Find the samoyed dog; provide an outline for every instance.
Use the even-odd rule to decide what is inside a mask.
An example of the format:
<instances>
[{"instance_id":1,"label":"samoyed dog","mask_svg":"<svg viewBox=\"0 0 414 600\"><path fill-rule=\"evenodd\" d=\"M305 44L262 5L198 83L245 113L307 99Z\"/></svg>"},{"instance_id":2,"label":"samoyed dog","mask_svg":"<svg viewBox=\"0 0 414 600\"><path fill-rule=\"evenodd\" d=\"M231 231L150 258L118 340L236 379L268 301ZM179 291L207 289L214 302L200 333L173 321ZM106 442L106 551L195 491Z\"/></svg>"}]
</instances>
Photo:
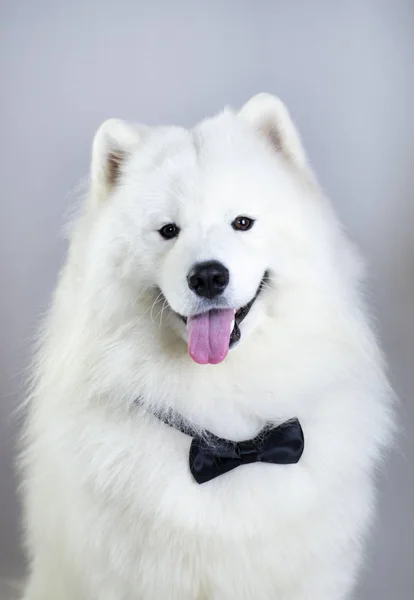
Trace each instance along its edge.
<instances>
[{"instance_id":1,"label":"samoyed dog","mask_svg":"<svg viewBox=\"0 0 414 600\"><path fill-rule=\"evenodd\" d=\"M298 134L282 101L268 94L255 95L240 111L227 110L189 130L176 127L149 128L112 119L102 124L93 143L89 194L71 230L68 258L60 276L35 363L22 460L26 542L30 565L24 600L342 600L350 597L363 556L363 541L373 517L375 472L390 435L392 421L391 398L381 355L361 298L361 259L343 231L311 171Z\"/></svg>"}]
</instances>

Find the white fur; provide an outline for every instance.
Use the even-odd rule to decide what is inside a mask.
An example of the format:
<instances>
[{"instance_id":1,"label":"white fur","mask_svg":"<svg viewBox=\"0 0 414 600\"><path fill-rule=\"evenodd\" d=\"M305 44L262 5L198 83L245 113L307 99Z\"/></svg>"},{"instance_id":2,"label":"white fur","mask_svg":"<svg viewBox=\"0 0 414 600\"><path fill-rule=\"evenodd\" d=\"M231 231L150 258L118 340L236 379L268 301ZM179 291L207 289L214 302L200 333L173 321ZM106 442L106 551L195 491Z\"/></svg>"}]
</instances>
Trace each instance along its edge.
<instances>
[{"instance_id":1,"label":"white fur","mask_svg":"<svg viewBox=\"0 0 414 600\"><path fill-rule=\"evenodd\" d=\"M113 120L103 125L94 142L90 193L72 232L68 258L61 274L36 362L23 457L26 536L31 568L24 600L342 600L349 597L362 557L361 545L372 517L374 497L373 476L382 449L388 441L392 422L389 393L383 362L361 301L359 260L309 170L299 137L281 101L263 94L251 100L238 114L228 110L188 131L178 128L144 129ZM169 408L218 435L237 440L253 437L269 419L276 423L298 416L305 434L305 451L298 465L248 464L201 486L194 482L188 470L189 437L161 423L145 409ZM187 315L203 308L185 283L188 270L197 260L218 259L228 266L231 279L225 298L235 309L250 301L266 268L273 276L241 326L241 341L220 365L199 366L188 357L185 326L172 311ZM165 242L156 230L173 220L182 228L178 238ZM235 232L229 224L239 214L257 219L249 232ZM112 179L107 168L109 152L118 152L119 173ZM156 301L160 288L168 302ZM133 401L142 398L144 410Z\"/></svg>"}]
</instances>

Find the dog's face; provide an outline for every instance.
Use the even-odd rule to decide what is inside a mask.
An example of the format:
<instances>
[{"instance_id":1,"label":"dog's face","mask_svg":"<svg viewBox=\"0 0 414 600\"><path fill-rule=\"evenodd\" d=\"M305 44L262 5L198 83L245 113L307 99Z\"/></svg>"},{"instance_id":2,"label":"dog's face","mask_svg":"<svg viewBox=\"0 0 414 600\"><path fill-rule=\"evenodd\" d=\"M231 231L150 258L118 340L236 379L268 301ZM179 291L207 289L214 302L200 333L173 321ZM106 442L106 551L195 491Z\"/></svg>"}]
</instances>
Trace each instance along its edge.
<instances>
[{"instance_id":1,"label":"dog's face","mask_svg":"<svg viewBox=\"0 0 414 600\"><path fill-rule=\"evenodd\" d=\"M261 97L250 102L239 115L227 112L189 131L178 128L149 130L135 129L117 121L109 126L117 131L118 150L107 152L105 165L95 169L95 183L97 202L103 189L110 194L106 232L111 238L110 248L115 262L119 265L118 275L130 281L137 281L143 289L151 288L160 311L169 311L173 319L164 319L165 324L173 322L175 332L187 341L191 357L200 364L221 362L235 343L243 343L249 332L254 329L266 313L266 296L271 293L275 282L292 268L299 252L306 251L307 235L301 208L304 182L310 175L304 172L299 186L294 172L306 169L295 129L288 131L290 145L285 141L286 123L282 133L270 128L266 135L255 130L267 122L253 124L255 114L261 115L266 107L280 118L288 118L283 106L273 98ZM107 145L108 133L104 131L97 135L95 154L102 155L103 134ZM106 178L103 185L99 178L103 171Z\"/></svg>"},{"instance_id":2,"label":"dog's face","mask_svg":"<svg viewBox=\"0 0 414 600\"><path fill-rule=\"evenodd\" d=\"M140 252L148 277L147 282L156 286L177 318L176 328L188 339L190 354L198 363L217 363L224 359L230 347L240 340L243 320L251 310L253 316L256 312L255 302L266 282L271 264L271 244L272 232L267 221L270 216L269 182L264 183L266 172L252 153L238 150L236 140L231 140L228 148L223 148L221 139L208 139L211 134L207 127L192 132L180 131L169 132L172 138L168 146L160 139L164 155L158 165L148 172L136 201L139 214L134 211L135 219L134 231L138 232L142 244ZM130 173L140 172L139 156L130 164Z\"/></svg>"}]
</instances>

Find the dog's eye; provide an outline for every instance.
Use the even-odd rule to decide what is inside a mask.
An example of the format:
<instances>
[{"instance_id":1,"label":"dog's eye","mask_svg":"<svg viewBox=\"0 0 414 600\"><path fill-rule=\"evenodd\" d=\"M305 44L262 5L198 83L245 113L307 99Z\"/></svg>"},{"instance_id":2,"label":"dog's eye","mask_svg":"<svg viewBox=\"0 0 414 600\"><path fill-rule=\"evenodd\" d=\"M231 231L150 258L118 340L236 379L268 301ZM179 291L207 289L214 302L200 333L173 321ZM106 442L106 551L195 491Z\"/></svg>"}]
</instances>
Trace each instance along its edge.
<instances>
[{"instance_id":1,"label":"dog's eye","mask_svg":"<svg viewBox=\"0 0 414 600\"><path fill-rule=\"evenodd\" d=\"M160 235L165 239L168 240L177 237L180 231L179 227L174 223L170 223L165 225L159 230Z\"/></svg>"},{"instance_id":2,"label":"dog's eye","mask_svg":"<svg viewBox=\"0 0 414 600\"><path fill-rule=\"evenodd\" d=\"M234 230L242 231L246 231L252 228L253 224L254 224L255 220L249 217L245 216L238 216L231 224Z\"/></svg>"}]
</instances>

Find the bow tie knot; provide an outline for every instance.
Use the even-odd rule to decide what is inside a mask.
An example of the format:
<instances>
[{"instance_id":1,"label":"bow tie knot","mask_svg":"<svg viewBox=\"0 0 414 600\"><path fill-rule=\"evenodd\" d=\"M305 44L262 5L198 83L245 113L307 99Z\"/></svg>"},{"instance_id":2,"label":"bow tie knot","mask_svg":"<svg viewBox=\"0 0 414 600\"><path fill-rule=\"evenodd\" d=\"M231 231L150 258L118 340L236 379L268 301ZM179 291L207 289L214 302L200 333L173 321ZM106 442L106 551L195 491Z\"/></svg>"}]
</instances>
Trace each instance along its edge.
<instances>
[{"instance_id":1,"label":"bow tie knot","mask_svg":"<svg viewBox=\"0 0 414 600\"><path fill-rule=\"evenodd\" d=\"M260 451L256 442L255 439L240 442L235 444L237 452L240 458L241 464L249 464L260 461Z\"/></svg>"},{"instance_id":2,"label":"bow tie knot","mask_svg":"<svg viewBox=\"0 0 414 600\"><path fill-rule=\"evenodd\" d=\"M208 432L204 438L196 436L192 438L189 460L191 473L199 484L204 483L239 466L259 462L278 464L294 464L300 460L304 447L304 438L301 426L297 419L292 419L274 428L266 428L256 437L250 440L235 442L220 438Z\"/></svg>"}]
</instances>

